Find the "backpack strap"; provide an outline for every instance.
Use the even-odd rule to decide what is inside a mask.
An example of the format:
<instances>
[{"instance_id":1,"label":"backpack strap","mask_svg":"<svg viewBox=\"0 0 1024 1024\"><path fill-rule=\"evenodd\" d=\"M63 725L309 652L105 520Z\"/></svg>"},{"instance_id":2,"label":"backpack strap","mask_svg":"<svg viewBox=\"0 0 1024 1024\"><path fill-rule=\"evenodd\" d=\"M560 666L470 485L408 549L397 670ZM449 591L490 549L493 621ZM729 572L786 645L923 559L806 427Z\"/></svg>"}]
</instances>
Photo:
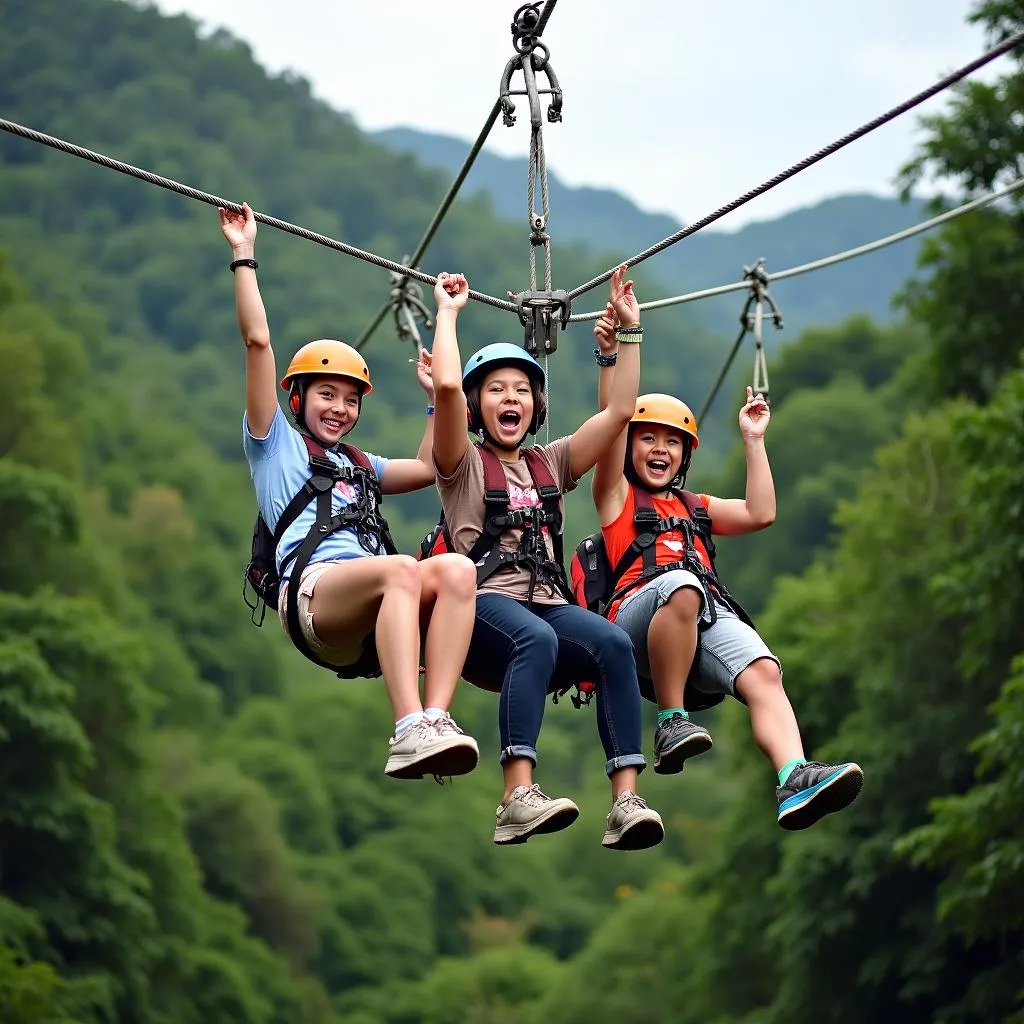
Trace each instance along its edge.
<instances>
[{"instance_id":1,"label":"backpack strap","mask_svg":"<svg viewBox=\"0 0 1024 1024\"><path fill-rule=\"evenodd\" d=\"M492 560L489 556L483 564L478 564L484 556L498 553L500 537L504 532L510 504L507 478L499 458L483 445L476 445L481 460L484 478L484 522L482 531L466 555L478 566L478 585L496 569L489 566Z\"/></svg>"},{"instance_id":2,"label":"backpack strap","mask_svg":"<svg viewBox=\"0 0 1024 1024\"><path fill-rule=\"evenodd\" d=\"M564 562L563 533L563 519L561 509L561 489L554 479L547 461L535 446L523 448L522 453L540 498L552 539L554 559L561 567Z\"/></svg>"},{"instance_id":3,"label":"backpack strap","mask_svg":"<svg viewBox=\"0 0 1024 1024\"><path fill-rule=\"evenodd\" d=\"M500 539L510 527L537 525L536 510L511 510L507 478L502 461L484 445L477 445L484 473L484 528L466 555L477 565L477 583L478 587L495 572L505 567L528 562L535 576L539 567L536 558L524 555L523 551L508 552L501 550ZM522 449L522 455L541 502L541 522L538 529L548 526L556 561L548 563L558 567L554 573L547 573L554 585L570 600L572 592L563 566L561 492L542 454L532 447Z\"/></svg>"},{"instance_id":4,"label":"backpack strap","mask_svg":"<svg viewBox=\"0 0 1024 1024\"><path fill-rule=\"evenodd\" d=\"M387 553L394 554L396 550L385 519L379 513L380 489L372 465L365 453L351 445L340 445L339 450L353 464L353 468L339 466L328 456L324 446L302 433L309 457L311 476L286 508L275 530L274 551L285 530L312 500L316 501L315 520L303 541L287 560L292 562L286 601L286 618L289 635L293 643L308 659L345 677L381 674L371 644L366 646L356 665L339 668L323 661L311 650L302 632L298 611L298 590L302 575L318 545L330 535L345 527L354 527L370 533ZM348 505L338 514L333 513L333 490L339 480L357 479L361 486L359 501ZM288 522L282 523L297 505Z\"/></svg>"},{"instance_id":5,"label":"backpack strap","mask_svg":"<svg viewBox=\"0 0 1024 1024\"><path fill-rule=\"evenodd\" d=\"M688 490L674 491L685 504L694 528L706 548L713 567L717 551L712 535L712 519L706 507L697 494Z\"/></svg>"}]
</instances>

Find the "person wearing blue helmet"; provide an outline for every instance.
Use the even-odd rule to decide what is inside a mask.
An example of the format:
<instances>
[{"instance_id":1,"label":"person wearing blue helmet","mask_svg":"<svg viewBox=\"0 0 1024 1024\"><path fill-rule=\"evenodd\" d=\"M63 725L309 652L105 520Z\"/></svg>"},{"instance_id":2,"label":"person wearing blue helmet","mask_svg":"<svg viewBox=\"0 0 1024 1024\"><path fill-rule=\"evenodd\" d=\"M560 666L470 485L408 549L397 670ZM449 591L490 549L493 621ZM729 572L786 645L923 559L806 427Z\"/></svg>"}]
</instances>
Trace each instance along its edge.
<instances>
[{"instance_id":1,"label":"person wearing blue helmet","mask_svg":"<svg viewBox=\"0 0 1024 1024\"><path fill-rule=\"evenodd\" d=\"M633 413L639 382L639 308L624 265L611 278L611 300L619 316L622 353L608 406L569 435L548 444L522 447L546 418L545 375L542 366L520 347L505 343L490 344L469 357L463 373L456 331L457 315L467 302L469 287L464 275L441 273L435 288L437 315L433 355L433 378L436 405L432 460L452 548L477 562L476 618L463 677L499 693L499 717L504 793L496 812L495 844L519 844L536 835L564 830L580 813L572 799L548 797L534 781L538 742L547 694L556 688L556 679L591 680L595 683L598 725L613 793L602 844L611 849L632 850L653 846L665 837L661 818L637 793L637 776L646 764L641 749L641 701L632 646L627 635L602 617L574 604L561 559L562 494L571 490L626 427ZM496 493L508 501L503 516L490 515ZM470 444L467 427L479 440Z\"/></svg>"}]
</instances>

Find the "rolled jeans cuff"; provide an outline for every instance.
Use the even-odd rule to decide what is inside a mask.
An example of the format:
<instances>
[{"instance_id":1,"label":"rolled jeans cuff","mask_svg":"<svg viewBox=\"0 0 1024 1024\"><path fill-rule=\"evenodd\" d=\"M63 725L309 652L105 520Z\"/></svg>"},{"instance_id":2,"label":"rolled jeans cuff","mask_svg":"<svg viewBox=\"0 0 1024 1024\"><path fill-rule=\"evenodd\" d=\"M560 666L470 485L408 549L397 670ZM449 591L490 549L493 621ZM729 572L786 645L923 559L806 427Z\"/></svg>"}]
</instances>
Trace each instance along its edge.
<instances>
[{"instance_id":1,"label":"rolled jeans cuff","mask_svg":"<svg viewBox=\"0 0 1024 1024\"><path fill-rule=\"evenodd\" d=\"M605 767L606 772L609 776L618 770L629 767L637 767L638 773L642 772L646 764L645 756L641 753L622 755L607 761Z\"/></svg>"},{"instance_id":2,"label":"rolled jeans cuff","mask_svg":"<svg viewBox=\"0 0 1024 1024\"><path fill-rule=\"evenodd\" d=\"M503 766L509 759L520 757L524 757L530 760L535 767L537 763L537 752L533 747L526 745L513 745L502 749L499 760Z\"/></svg>"}]
</instances>

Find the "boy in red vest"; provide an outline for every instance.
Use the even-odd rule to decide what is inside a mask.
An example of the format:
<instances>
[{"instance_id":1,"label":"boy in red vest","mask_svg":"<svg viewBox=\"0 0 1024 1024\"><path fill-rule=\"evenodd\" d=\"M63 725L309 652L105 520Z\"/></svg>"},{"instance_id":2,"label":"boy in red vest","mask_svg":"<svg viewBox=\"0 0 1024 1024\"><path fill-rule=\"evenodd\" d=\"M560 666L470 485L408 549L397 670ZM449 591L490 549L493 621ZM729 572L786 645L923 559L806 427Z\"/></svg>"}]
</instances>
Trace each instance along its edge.
<instances>
[{"instance_id":1,"label":"boy in red vest","mask_svg":"<svg viewBox=\"0 0 1024 1024\"><path fill-rule=\"evenodd\" d=\"M863 772L856 763L825 764L806 760L796 717L783 687L781 665L716 575L711 534L736 535L762 530L775 520L775 489L763 439L771 417L767 401L749 388L738 419L747 465L746 497L738 500L683 492L683 483L699 439L694 415L682 401L665 394L640 395L631 423L596 465L592 487L609 564L618 574L606 615L629 634L635 649L642 694L659 705L653 768L664 775L681 771L687 759L712 747L709 731L689 719L689 711L709 707L730 694L748 706L754 738L778 773L778 823L787 830L803 829L854 801L863 784ZM604 407L616 360L615 314L610 305L594 327L600 372L599 405Z\"/></svg>"}]
</instances>

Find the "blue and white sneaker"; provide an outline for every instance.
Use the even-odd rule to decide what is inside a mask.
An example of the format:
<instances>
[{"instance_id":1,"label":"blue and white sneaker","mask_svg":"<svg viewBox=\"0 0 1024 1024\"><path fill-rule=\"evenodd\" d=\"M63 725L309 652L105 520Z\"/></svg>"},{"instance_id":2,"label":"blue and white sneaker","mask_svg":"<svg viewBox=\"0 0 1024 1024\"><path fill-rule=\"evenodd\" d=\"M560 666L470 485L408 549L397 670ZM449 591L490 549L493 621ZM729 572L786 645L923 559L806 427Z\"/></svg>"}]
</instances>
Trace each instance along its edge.
<instances>
[{"instance_id":1,"label":"blue and white sneaker","mask_svg":"<svg viewBox=\"0 0 1024 1024\"><path fill-rule=\"evenodd\" d=\"M792 770L784 785L777 787L778 815L779 826L787 830L800 830L808 828L827 814L844 809L857 798L863 785L864 773L857 763L829 764L806 761Z\"/></svg>"}]
</instances>

